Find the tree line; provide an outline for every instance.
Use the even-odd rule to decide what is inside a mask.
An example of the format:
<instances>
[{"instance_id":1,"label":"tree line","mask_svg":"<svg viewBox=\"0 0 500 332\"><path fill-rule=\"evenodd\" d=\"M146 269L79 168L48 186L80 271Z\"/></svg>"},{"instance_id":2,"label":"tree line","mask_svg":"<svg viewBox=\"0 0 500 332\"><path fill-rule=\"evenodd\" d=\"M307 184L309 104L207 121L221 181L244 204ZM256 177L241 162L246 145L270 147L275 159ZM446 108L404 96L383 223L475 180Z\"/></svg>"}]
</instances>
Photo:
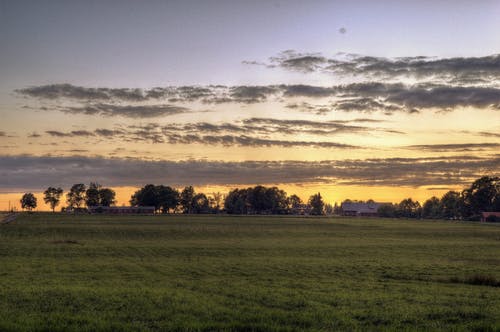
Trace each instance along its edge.
<instances>
[{"instance_id":1,"label":"tree line","mask_svg":"<svg viewBox=\"0 0 500 332\"><path fill-rule=\"evenodd\" d=\"M196 193L192 186L187 186L181 192L169 186L149 184L134 192L129 202L133 206L154 206L156 211L160 213L183 213L187 214L196 213L220 213L222 212L230 214L288 214L296 212L303 204L302 200L296 195L287 196L286 192L276 187L266 187L260 185L243 189L236 189L232 190L225 196L218 192L208 196L203 193ZM310 209L309 214L323 214L324 203L320 193L311 196L309 200Z\"/></svg>"},{"instance_id":2,"label":"tree line","mask_svg":"<svg viewBox=\"0 0 500 332\"><path fill-rule=\"evenodd\" d=\"M74 184L66 195L66 200L67 206L62 209L81 210L79 209L84 209L84 206L113 206L116 202L115 198L116 194L115 191L109 188L106 188L95 182L91 182L88 187L83 184ZM53 212L60 203L64 192L62 188L58 187L48 187L43 194L43 199L46 204L48 204ZM33 193L25 193L22 197L20 201L22 209L25 209L31 211L37 207L37 199Z\"/></svg>"},{"instance_id":3,"label":"tree line","mask_svg":"<svg viewBox=\"0 0 500 332\"><path fill-rule=\"evenodd\" d=\"M244 214L305 214L318 215L335 213L341 214L341 207L325 204L320 193L315 194L310 196L307 204L294 194L288 196L286 192L276 187L257 186L241 189L233 189L225 196L218 192L207 195L203 193L197 193L192 186L188 186L181 190L169 186L148 184L133 193L129 202L133 206L154 206L156 213L181 213L190 214L213 213ZM382 217L394 217L440 219L479 220L481 212L500 211L500 178L485 176L475 181L461 192L455 191L449 191L440 198L432 197L427 200L421 205L418 201L408 198L396 204L382 204L378 210L378 215ZM113 206L116 202L115 193L112 189L103 187L98 183L92 182L88 187L83 184L74 184L66 195L67 208L74 211L85 210L85 206ZM44 191L44 201L53 211L60 203L63 192L62 188L50 187ZM21 207L29 211L37 207L37 199L32 193L25 193L21 200Z\"/></svg>"},{"instance_id":4,"label":"tree line","mask_svg":"<svg viewBox=\"0 0 500 332\"><path fill-rule=\"evenodd\" d=\"M475 220L480 220L482 212L500 211L500 178L484 176L478 179L462 191L449 191L440 198L434 196L425 201L422 206L420 203L409 198L403 200L398 204L384 204L377 210L380 217L398 217L415 218L438 219ZM497 217L490 216L491 221L496 221Z\"/></svg>"}]
</instances>

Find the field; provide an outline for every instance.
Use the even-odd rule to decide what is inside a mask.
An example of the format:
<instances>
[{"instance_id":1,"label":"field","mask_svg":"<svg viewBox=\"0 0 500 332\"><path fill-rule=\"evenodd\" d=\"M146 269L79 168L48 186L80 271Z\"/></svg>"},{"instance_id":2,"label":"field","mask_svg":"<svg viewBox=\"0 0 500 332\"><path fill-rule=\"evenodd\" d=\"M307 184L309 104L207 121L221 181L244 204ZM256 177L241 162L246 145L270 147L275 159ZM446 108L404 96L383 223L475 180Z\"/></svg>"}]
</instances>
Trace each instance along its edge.
<instances>
[{"instance_id":1,"label":"field","mask_svg":"<svg viewBox=\"0 0 500 332\"><path fill-rule=\"evenodd\" d=\"M23 216L9 225L0 225L0 330L90 331L153 330L207 331L212 330L251 331L356 330L463 330L492 331L500 329L500 225L435 221L331 218L199 216L74 216L43 213Z\"/></svg>"}]
</instances>

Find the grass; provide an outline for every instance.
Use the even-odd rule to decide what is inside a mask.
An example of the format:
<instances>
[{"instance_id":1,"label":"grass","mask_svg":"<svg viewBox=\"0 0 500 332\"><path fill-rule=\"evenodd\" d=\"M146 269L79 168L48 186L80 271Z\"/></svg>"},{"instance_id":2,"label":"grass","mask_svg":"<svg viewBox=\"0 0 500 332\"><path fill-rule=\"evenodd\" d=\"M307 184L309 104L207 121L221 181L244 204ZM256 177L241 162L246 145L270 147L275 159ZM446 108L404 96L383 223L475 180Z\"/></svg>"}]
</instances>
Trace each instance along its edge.
<instances>
[{"instance_id":1,"label":"grass","mask_svg":"<svg viewBox=\"0 0 500 332\"><path fill-rule=\"evenodd\" d=\"M9 225L0 225L0 330L5 331L137 331L148 330L203 331L221 330L234 331L427 330L500 331L500 225L433 221L327 218L208 216L74 216L59 214L35 214L22 216Z\"/></svg>"}]
</instances>

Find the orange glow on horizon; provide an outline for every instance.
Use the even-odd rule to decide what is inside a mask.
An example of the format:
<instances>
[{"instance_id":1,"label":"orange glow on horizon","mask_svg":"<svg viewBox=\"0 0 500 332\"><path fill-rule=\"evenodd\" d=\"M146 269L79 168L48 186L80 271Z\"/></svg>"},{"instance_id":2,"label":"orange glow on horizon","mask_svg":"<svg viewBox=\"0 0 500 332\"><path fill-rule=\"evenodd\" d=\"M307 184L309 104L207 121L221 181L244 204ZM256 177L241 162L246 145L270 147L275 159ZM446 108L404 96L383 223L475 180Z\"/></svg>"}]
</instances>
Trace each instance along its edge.
<instances>
[{"instance_id":1,"label":"orange glow on horizon","mask_svg":"<svg viewBox=\"0 0 500 332\"><path fill-rule=\"evenodd\" d=\"M288 195L297 194L302 200L306 202L310 195L320 192L325 202L333 205L335 203L340 204L344 199L359 200L365 200L372 199L378 202L389 202L396 203L406 198L410 197L417 200L422 204L426 200L433 196L440 197L448 191L453 190L461 191L463 188L457 187L438 189L433 188L429 189L422 187L417 188L409 187L375 187L324 185L275 185L286 191ZM23 193L0 193L0 211L7 211L9 207L21 210L20 201ZM129 201L132 194L139 188L135 187L111 187L116 193L117 206L129 205ZM237 186L194 186L196 192L201 192L209 196L216 191L225 194L235 188L245 188L254 185L241 185ZM38 206L36 211L50 211L50 207L43 202L43 192L33 192L37 199ZM56 207L56 211L60 211L61 207L66 206L66 190L61 199L60 204ZM265 186L275 186L271 184Z\"/></svg>"}]
</instances>

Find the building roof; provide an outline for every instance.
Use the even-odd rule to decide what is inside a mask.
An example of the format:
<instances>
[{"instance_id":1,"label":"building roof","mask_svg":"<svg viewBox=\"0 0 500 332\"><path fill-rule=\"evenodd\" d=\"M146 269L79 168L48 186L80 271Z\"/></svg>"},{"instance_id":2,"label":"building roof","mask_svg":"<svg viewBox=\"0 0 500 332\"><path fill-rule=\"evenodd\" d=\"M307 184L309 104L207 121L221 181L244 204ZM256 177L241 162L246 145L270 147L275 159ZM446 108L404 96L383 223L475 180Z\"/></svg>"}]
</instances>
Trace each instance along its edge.
<instances>
[{"instance_id":1,"label":"building roof","mask_svg":"<svg viewBox=\"0 0 500 332\"><path fill-rule=\"evenodd\" d=\"M481 213L483 217L487 217L492 215L495 216L500 217L500 212L481 212Z\"/></svg>"},{"instance_id":2,"label":"building roof","mask_svg":"<svg viewBox=\"0 0 500 332\"><path fill-rule=\"evenodd\" d=\"M89 209L108 209L119 210L138 209L155 209L155 207L153 206L112 206L108 207L104 206L90 206Z\"/></svg>"},{"instance_id":3,"label":"building roof","mask_svg":"<svg viewBox=\"0 0 500 332\"><path fill-rule=\"evenodd\" d=\"M378 208L383 204L374 202L366 203L353 202L351 203L342 203L341 207L343 211L354 211L357 213L377 213L378 209Z\"/></svg>"}]
</instances>

